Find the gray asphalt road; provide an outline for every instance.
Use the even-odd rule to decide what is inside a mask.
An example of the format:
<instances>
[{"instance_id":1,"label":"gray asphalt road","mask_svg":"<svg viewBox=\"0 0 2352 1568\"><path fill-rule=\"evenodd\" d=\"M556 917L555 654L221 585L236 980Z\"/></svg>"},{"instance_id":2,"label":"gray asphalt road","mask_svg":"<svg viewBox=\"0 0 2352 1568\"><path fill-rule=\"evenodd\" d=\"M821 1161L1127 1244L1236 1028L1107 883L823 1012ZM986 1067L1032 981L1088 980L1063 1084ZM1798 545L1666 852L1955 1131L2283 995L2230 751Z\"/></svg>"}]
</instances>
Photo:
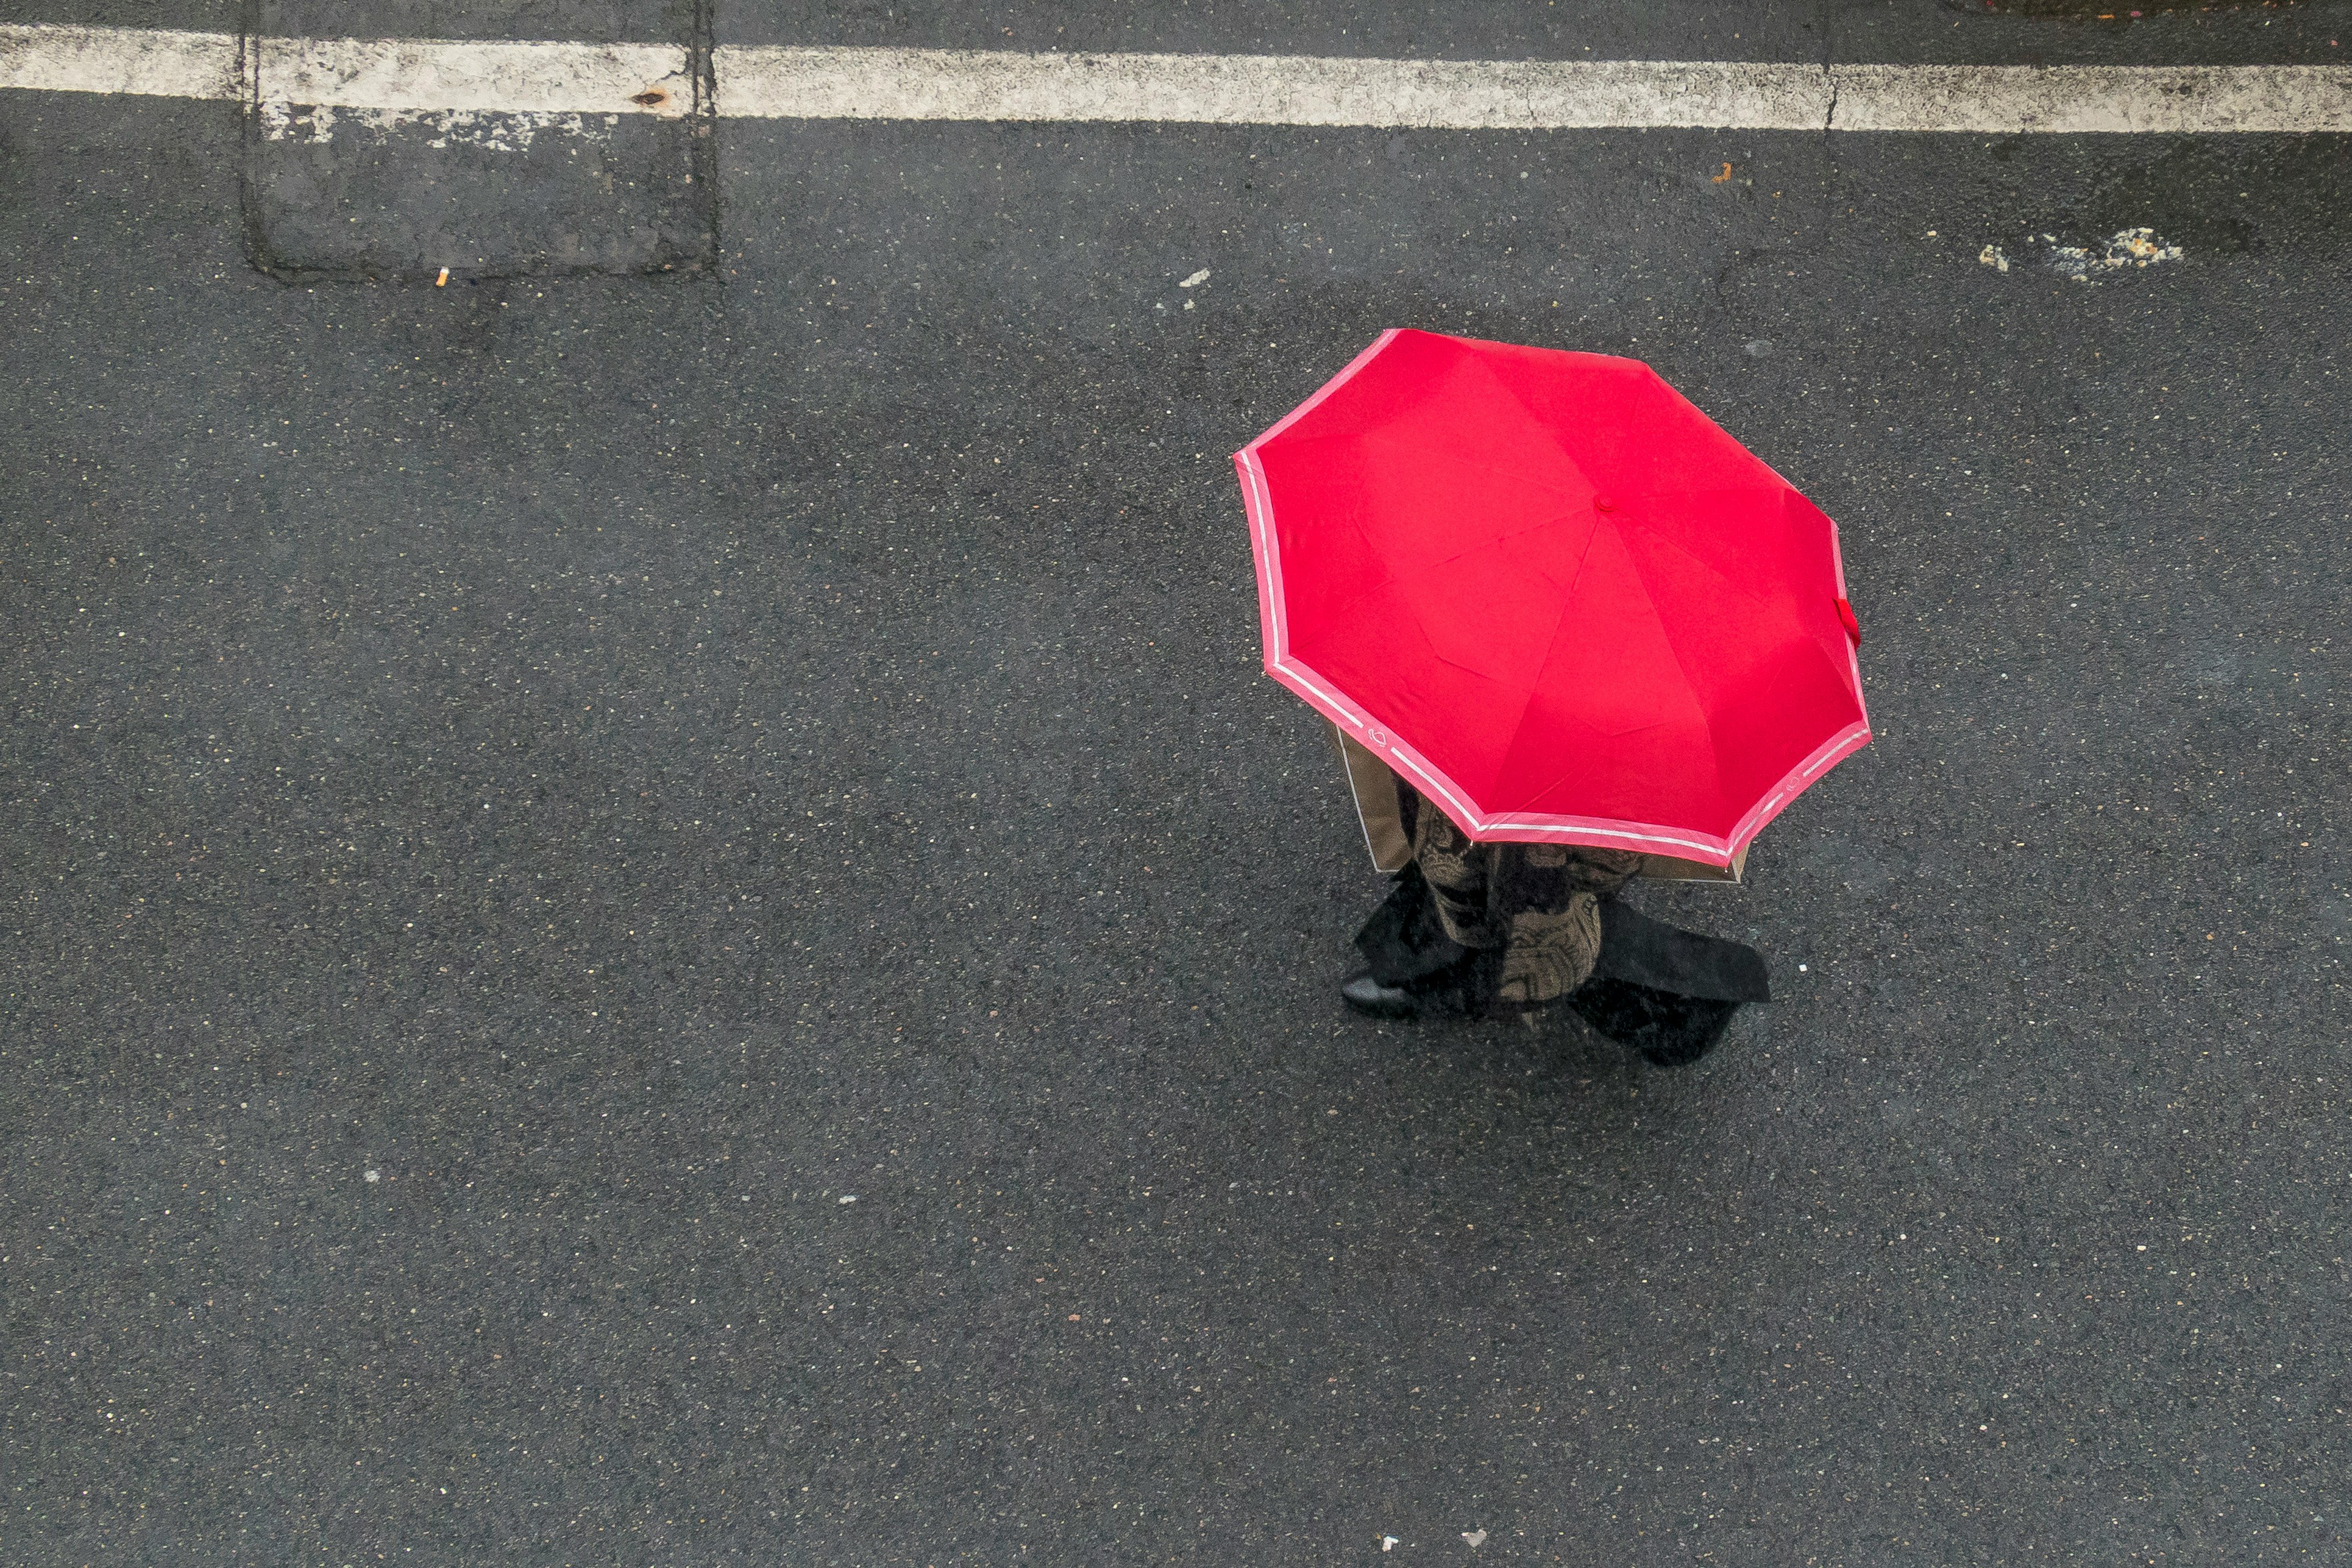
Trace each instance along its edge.
<instances>
[{"instance_id":1,"label":"gray asphalt road","mask_svg":"<svg viewBox=\"0 0 2352 1568\"><path fill-rule=\"evenodd\" d=\"M2346 141L1476 132L725 123L714 277L285 286L246 267L227 107L1 96L0 950L0 1555L11 1563L2345 1563L2347 1531L2346 653ZM1743 889L1645 890L1643 907L1760 946L1778 992L1696 1070L1653 1071L1573 1024L1432 1029L1353 1019L1332 995L1378 887L1315 721L1259 674L1249 556L1227 455L1392 324L1643 356L1841 521L1878 739L1767 831ZM1919 5L1759 11L1758 49L1779 57L2339 59L2345 6L2178 16L2096 31ZM1158 7L1076 46L1572 54L1731 55L1729 13L1593 7L1468 39L1357 7L1318 22ZM1050 43L1051 11L857 7L719 17L721 41ZM2146 225L2182 259L2073 283L2048 256Z\"/></svg>"}]
</instances>

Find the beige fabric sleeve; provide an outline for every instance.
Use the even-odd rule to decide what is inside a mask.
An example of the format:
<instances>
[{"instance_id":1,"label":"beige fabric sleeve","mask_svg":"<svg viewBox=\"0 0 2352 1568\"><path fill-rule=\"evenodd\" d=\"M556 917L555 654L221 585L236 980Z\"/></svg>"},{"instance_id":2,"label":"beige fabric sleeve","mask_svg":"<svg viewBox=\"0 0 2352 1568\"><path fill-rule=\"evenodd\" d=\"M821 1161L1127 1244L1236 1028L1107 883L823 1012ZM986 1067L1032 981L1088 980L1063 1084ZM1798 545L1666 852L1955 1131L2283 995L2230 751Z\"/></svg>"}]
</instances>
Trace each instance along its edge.
<instances>
[{"instance_id":1,"label":"beige fabric sleeve","mask_svg":"<svg viewBox=\"0 0 2352 1568\"><path fill-rule=\"evenodd\" d=\"M1381 873L1401 870L1412 859L1412 846L1403 831L1395 776L1379 758L1332 724L1329 731L1340 754L1373 864Z\"/></svg>"},{"instance_id":2,"label":"beige fabric sleeve","mask_svg":"<svg viewBox=\"0 0 2352 1568\"><path fill-rule=\"evenodd\" d=\"M1728 867L1659 854L1642 855L1643 864L1639 875L1649 879L1722 882L1738 883L1743 879L1746 852L1743 848Z\"/></svg>"}]
</instances>

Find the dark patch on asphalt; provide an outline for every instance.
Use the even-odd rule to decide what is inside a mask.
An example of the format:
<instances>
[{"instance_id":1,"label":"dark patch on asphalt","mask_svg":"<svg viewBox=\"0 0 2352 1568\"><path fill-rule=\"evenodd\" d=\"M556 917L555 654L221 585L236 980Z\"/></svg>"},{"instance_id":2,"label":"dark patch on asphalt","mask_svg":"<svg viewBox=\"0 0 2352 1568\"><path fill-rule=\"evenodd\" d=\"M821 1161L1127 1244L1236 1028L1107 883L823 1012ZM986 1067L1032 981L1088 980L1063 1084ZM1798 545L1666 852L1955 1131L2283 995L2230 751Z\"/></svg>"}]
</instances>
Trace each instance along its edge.
<instances>
[{"instance_id":1,"label":"dark patch on asphalt","mask_svg":"<svg viewBox=\"0 0 2352 1568\"><path fill-rule=\"evenodd\" d=\"M613 38L622 19L595 5L564 5L536 19L551 35L585 41L670 42L685 51L687 78L676 88L653 83L632 101L664 105L680 89L690 95L683 115L406 114L391 118L306 106L271 107L268 80L248 81L241 197L247 256L256 267L287 281L435 279L442 267L475 278L689 272L709 267L718 253L719 215L710 0L678 1L660 9L661 37ZM252 0L246 10L246 37L465 37L450 6L417 3L361 16L331 0Z\"/></svg>"},{"instance_id":2,"label":"dark patch on asphalt","mask_svg":"<svg viewBox=\"0 0 2352 1568\"><path fill-rule=\"evenodd\" d=\"M2096 247L2119 232L2147 228L2163 243L2180 246L2191 264L2275 246L2326 248L2352 242L2352 207L2328 195L2352 181L2352 138L2335 136L2247 135L2226 138L2082 137L2062 149L2037 147L2020 136L1975 141L1982 159L1973 193L1985 240L2008 245L2026 235L2052 235L2056 243ZM2055 185L2045 177L2054 151L2076 170L2075 176Z\"/></svg>"},{"instance_id":3,"label":"dark patch on asphalt","mask_svg":"<svg viewBox=\"0 0 2352 1568\"><path fill-rule=\"evenodd\" d=\"M247 131L242 198L248 257L257 268L286 280L433 279L442 267L474 277L541 277L585 273L659 273L706 268L716 256L718 203L709 116L677 119L626 114L586 135L503 115L466 116L455 125L423 115L397 126L373 126L349 113L330 118L298 111L282 139L265 134L258 121Z\"/></svg>"}]
</instances>

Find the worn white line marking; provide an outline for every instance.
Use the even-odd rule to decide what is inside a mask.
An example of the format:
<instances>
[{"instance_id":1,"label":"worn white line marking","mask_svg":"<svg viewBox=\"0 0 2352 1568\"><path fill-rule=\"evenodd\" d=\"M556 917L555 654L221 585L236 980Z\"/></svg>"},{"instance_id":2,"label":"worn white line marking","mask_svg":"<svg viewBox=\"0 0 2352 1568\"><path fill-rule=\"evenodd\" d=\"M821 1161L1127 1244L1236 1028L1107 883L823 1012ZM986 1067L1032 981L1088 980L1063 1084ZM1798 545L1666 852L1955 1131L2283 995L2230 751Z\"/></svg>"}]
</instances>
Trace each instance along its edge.
<instances>
[{"instance_id":1,"label":"worn white line marking","mask_svg":"<svg viewBox=\"0 0 2352 1568\"><path fill-rule=\"evenodd\" d=\"M260 100L308 106L418 111L499 111L539 114L618 113L684 114L692 104L686 51L675 46L410 40L314 40L267 38L258 41L257 66Z\"/></svg>"},{"instance_id":2,"label":"worn white line marking","mask_svg":"<svg viewBox=\"0 0 2352 1568\"><path fill-rule=\"evenodd\" d=\"M53 26L0 25L0 87L75 92L218 99L237 96L237 39L230 34Z\"/></svg>"},{"instance_id":3,"label":"worn white line marking","mask_svg":"<svg viewBox=\"0 0 2352 1568\"><path fill-rule=\"evenodd\" d=\"M714 56L720 114L739 118L1150 122L1537 130L1665 127L1996 133L2352 131L2352 66L2120 67L1931 66L1646 61L1472 61L1253 56L1029 54L912 49L722 47ZM672 46L263 38L255 48L263 103L415 112L684 113L690 100L684 53ZM0 87L220 99L237 97L236 39L226 34L13 24L0 26Z\"/></svg>"},{"instance_id":4,"label":"worn white line marking","mask_svg":"<svg viewBox=\"0 0 2352 1568\"><path fill-rule=\"evenodd\" d=\"M1192 122L1459 129L1701 128L1994 132L2210 132L2352 131L2352 67L2037 68L1651 61L1467 61L1228 56L1042 55L902 49L722 47L714 54L720 114L751 118Z\"/></svg>"},{"instance_id":5,"label":"worn white line marking","mask_svg":"<svg viewBox=\"0 0 2352 1568\"><path fill-rule=\"evenodd\" d=\"M1847 131L2019 133L2130 133L2301 132L2352 131L2352 66L2155 67L1967 67L1853 65L1833 68L1838 94L1832 128Z\"/></svg>"},{"instance_id":6,"label":"worn white line marking","mask_svg":"<svg viewBox=\"0 0 2352 1568\"><path fill-rule=\"evenodd\" d=\"M406 39L379 40L263 37L255 41L254 62L261 104L415 113L618 114L683 115L693 100L686 51L677 46ZM51 90L224 99L238 98L238 39L228 34L20 25L0 26L0 86Z\"/></svg>"},{"instance_id":7,"label":"worn white line marking","mask_svg":"<svg viewBox=\"0 0 2352 1568\"><path fill-rule=\"evenodd\" d=\"M1819 131L1829 120L1830 79L1819 67L1791 64L1479 61L1186 55L1036 55L906 49L728 48L717 50L720 112L741 117L994 120L1128 121L1467 129L1711 126Z\"/></svg>"}]
</instances>

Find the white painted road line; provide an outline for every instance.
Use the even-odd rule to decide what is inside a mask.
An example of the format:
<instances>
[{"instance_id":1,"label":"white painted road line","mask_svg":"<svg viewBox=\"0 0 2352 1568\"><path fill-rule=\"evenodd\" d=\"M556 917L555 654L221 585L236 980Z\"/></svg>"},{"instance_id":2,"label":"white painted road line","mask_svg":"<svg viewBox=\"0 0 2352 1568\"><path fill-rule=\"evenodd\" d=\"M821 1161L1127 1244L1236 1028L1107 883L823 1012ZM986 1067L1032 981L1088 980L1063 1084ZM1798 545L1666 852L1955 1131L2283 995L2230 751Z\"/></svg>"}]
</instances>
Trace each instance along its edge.
<instances>
[{"instance_id":1,"label":"white painted road line","mask_svg":"<svg viewBox=\"0 0 2352 1568\"><path fill-rule=\"evenodd\" d=\"M732 47L715 52L719 113L733 117L995 120L1133 121L1460 129L1696 128L1992 132L2205 132L2352 131L2352 67L2105 68L1818 66L1783 63L1454 61L1232 56L1031 55L929 50Z\"/></svg>"},{"instance_id":2,"label":"white painted road line","mask_svg":"<svg viewBox=\"0 0 2352 1568\"><path fill-rule=\"evenodd\" d=\"M260 99L266 103L416 112L640 113L676 116L688 111L692 98L687 51L676 46L512 42L263 38L256 52Z\"/></svg>"},{"instance_id":3,"label":"white painted road line","mask_svg":"<svg viewBox=\"0 0 2352 1568\"><path fill-rule=\"evenodd\" d=\"M719 114L732 118L1184 123L1520 130L1647 128L2004 133L2352 132L2352 66L2124 67L1931 66L1646 61L1466 61L1263 56L1031 54L911 49L720 47L713 57ZM262 103L411 112L681 113L690 102L684 52L667 46L262 38L254 50ZM19 25L0 26L0 88L217 99L240 97L236 37L225 34Z\"/></svg>"},{"instance_id":4,"label":"white painted road line","mask_svg":"<svg viewBox=\"0 0 2352 1568\"><path fill-rule=\"evenodd\" d=\"M1831 81L1820 67L1789 64L1640 62L1516 62L1190 55L1046 55L905 49L729 48L716 52L719 110L730 117L1052 121L1125 121L1463 129L1712 126L1819 131L1829 119Z\"/></svg>"},{"instance_id":5,"label":"white painted road line","mask_svg":"<svg viewBox=\"0 0 2352 1568\"><path fill-rule=\"evenodd\" d=\"M253 64L264 104L422 113L510 112L534 114L684 114L692 102L687 52L676 46L432 40L307 39L257 38ZM242 97L238 38L229 34L23 25L0 26L0 88L226 99Z\"/></svg>"},{"instance_id":6,"label":"white painted road line","mask_svg":"<svg viewBox=\"0 0 2352 1568\"><path fill-rule=\"evenodd\" d=\"M215 99L237 97L238 40L230 34L54 26L0 25L0 87L89 93Z\"/></svg>"},{"instance_id":7,"label":"white painted road line","mask_svg":"<svg viewBox=\"0 0 2352 1568\"><path fill-rule=\"evenodd\" d=\"M2013 133L2129 133L2340 132L2352 131L2352 67L1991 67L1849 65L1833 68L1837 97L1831 128L1843 131Z\"/></svg>"}]
</instances>

